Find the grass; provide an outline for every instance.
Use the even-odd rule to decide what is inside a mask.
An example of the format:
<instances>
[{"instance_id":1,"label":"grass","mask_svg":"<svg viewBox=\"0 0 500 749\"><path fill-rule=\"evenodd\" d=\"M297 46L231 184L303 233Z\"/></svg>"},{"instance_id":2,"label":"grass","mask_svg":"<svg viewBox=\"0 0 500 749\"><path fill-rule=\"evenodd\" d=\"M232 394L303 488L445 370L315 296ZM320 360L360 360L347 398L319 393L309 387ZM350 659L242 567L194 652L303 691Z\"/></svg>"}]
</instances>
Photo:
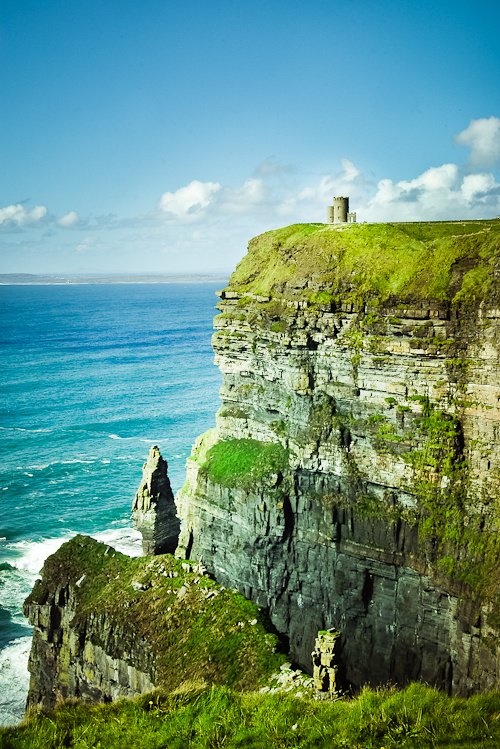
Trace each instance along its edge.
<instances>
[{"instance_id":1,"label":"grass","mask_svg":"<svg viewBox=\"0 0 500 749\"><path fill-rule=\"evenodd\" d=\"M5 749L58 749L65 747L112 749L131 747L138 749L281 749L288 747L303 749L455 749L492 749L500 745L500 693L494 693L466 699L450 698L424 685L414 684L401 691L383 689L375 691L364 689L356 698L327 702L289 696L283 693L268 695L253 693L241 694L223 687L180 693L153 693L136 700L96 706L66 703L51 713L34 715L19 727L0 729L0 748Z\"/></svg>"},{"instance_id":2,"label":"grass","mask_svg":"<svg viewBox=\"0 0 500 749\"><path fill-rule=\"evenodd\" d=\"M250 489L267 477L279 475L288 469L289 453L281 444L260 442L254 439L236 439L219 442L207 450L205 462L201 466L200 475L208 475L211 481L226 487L240 486L246 489Z\"/></svg>"},{"instance_id":3,"label":"grass","mask_svg":"<svg viewBox=\"0 0 500 749\"><path fill-rule=\"evenodd\" d=\"M500 254L500 219L487 221L380 224L351 225L348 230L340 231L324 225L299 224L268 232L253 239L249 244L248 252L231 277L229 288L244 294L252 293L267 296L309 297L309 303L329 303L336 297L345 301L347 297L341 295L348 291L353 302L368 298L383 300L391 296L406 298L429 297L441 300L454 298L456 303L474 303L487 294L492 282L494 261ZM297 278L316 278L324 288L317 292L294 287ZM461 280L458 286L452 279L454 270L458 272Z\"/></svg>"},{"instance_id":4,"label":"grass","mask_svg":"<svg viewBox=\"0 0 500 749\"><path fill-rule=\"evenodd\" d=\"M264 616L258 607L237 593L223 588L206 576L182 568L182 561L167 554L153 557L130 558L88 537L76 536L45 561L42 580L37 582L27 601L43 605L54 593L59 586L71 585L77 599L76 614L70 625L77 630L88 625L89 618L106 614L112 622L111 630L121 633L104 644L107 653L113 657L121 657L120 648L137 639L147 643L146 651L150 648L158 674L156 685L170 690L191 682L226 685L239 689L255 688L278 668L284 657L276 653L277 638L267 631ZM75 586L84 574L83 582Z\"/></svg>"}]
</instances>

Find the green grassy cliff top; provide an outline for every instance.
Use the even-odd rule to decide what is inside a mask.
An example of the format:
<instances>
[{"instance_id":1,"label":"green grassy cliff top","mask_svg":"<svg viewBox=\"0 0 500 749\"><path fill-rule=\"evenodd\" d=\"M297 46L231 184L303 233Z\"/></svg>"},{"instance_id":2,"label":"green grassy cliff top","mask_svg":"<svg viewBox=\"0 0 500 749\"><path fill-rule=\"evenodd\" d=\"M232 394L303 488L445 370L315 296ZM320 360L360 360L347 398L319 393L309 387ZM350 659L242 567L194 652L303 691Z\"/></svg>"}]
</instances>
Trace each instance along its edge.
<instances>
[{"instance_id":1,"label":"green grassy cliff top","mask_svg":"<svg viewBox=\"0 0 500 749\"><path fill-rule=\"evenodd\" d=\"M478 221L366 224L353 224L343 227L321 224L299 224L267 232L250 241L247 253L231 277L228 290L267 296L306 297L320 293L333 295L348 292L354 297L384 300L392 296L403 298L432 298L457 302L479 300L491 293L497 265L500 261L500 219ZM306 291L304 281L310 283Z\"/></svg>"}]
</instances>

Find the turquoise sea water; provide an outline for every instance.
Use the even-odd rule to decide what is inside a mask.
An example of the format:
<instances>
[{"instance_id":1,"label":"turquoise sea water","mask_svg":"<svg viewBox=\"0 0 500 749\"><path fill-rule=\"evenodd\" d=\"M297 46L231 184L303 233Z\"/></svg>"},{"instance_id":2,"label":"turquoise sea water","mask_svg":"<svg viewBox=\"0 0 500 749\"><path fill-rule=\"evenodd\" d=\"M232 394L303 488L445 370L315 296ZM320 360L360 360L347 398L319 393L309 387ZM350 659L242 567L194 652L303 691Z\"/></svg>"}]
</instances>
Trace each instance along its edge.
<instances>
[{"instance_id":1,"label":"turquoise sea water","mask_svg":"<svg viewBox=\"0 0 500 749\"><path fill-rule=\"evenodd\" d=\"M158 444L169 465L169 474L174 492L184 483L185 461L197 435L214 425L221 377L214 363L210 342L217 284L138 284L43 286L0 286L1 403L0 420L0 724L16 722L23 717L28 681L27 662L31 631L22 615L22 602L31 589L45 558L75 533L88 533L132 555L140 554L140 540L130 521L131 504L142 475L142 465L152 444Z\"/></svg>"}]
</instances>

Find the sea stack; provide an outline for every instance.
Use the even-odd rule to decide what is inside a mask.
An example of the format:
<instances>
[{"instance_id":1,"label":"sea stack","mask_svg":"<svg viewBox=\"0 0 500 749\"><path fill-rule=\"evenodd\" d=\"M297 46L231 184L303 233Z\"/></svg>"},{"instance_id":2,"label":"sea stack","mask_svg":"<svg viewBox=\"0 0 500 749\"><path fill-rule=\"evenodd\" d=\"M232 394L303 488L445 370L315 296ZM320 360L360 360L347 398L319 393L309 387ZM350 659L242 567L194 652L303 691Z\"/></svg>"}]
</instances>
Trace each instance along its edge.
<instances>
[{"instance_id":1,"label":"sea stack","mask_svg":"<svg viewBox=\"0 0 500 749\"><path fill-rule=\"evenodd\" d=\"M158 446L154 445L150 450L148 458L143 467L143 476L132 506L132 516L134 527L142 533L143 556L166 553L174 553L176 548L180 529L180 521L177 517L173 494L167 472L167 461L162 458Z\"/></svg>"}]
</instances>

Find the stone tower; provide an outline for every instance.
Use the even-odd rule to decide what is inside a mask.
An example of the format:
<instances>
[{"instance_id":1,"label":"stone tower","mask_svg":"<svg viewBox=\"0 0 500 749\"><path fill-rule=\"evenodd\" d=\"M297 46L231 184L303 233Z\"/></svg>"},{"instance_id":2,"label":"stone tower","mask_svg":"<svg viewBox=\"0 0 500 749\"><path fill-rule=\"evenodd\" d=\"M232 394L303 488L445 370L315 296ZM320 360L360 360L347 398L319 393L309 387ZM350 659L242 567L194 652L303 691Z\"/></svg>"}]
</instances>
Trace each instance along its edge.
<instances>
[{"instance_id":1,"label":"stone tower","mask_svg":"<svg viewBox=\"0 0 500 749\"><path fill-rule=\"evenodd\" d=\"M356 213L349 213L349 197L333 197L333 206L327 206L327 223L356 223Z\"/></svg>"}]
</instances>

